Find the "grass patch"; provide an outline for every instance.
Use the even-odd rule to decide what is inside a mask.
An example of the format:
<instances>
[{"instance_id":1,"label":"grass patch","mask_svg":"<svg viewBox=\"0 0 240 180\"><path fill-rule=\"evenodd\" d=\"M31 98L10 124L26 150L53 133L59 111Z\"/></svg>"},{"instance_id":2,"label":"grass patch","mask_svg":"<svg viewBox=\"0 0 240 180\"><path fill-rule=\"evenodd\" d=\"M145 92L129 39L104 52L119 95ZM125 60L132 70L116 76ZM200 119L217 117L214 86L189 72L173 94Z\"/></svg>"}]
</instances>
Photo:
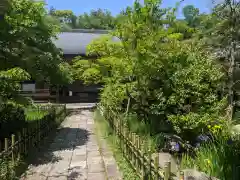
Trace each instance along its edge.
<instances>
[{"instance_id":1,"label":"grass patch","mask_svg":"<svg viewBox=\"0 0 240 180\"><path fill-rule=\"evenodd\" d=\"M50 113L46 110L36 109L30 108L25 110L25 115L26 121L32 121L39 120L43 118L48 114Z\"/></svg>"},{"instance_id":2,"label":"grass patch","mask_svg":"<svg viewBox=\"0 0 240 180\"><path fill-rule=\"evenodd\" d=\"M30 105L24 108L24 112L26 121L34 121L43 119L44 117L51 113L52 108L53 108L51 104L45 105L31 104L33 105ZM54 107L54 110L55 108L57 114L62 111L62 107Z\"/></svg>"},{"instance_id":3,"label":"grass patch","mask_svg":"<svg viewBox=\"0 0 240 180\"><path fill-rule=\"evenodd\" d=\"M120 147L120 141L118 137L114 135L111 128L108 123L100 113L98 109L94 112L95 130L98 136L102 136L107 142L108 145L113 153L121 172L122 172L123 178L125 180L138 180L140 179L130 165L123 155L122 152L119 147Z\"/></svg>"}]
</instances>

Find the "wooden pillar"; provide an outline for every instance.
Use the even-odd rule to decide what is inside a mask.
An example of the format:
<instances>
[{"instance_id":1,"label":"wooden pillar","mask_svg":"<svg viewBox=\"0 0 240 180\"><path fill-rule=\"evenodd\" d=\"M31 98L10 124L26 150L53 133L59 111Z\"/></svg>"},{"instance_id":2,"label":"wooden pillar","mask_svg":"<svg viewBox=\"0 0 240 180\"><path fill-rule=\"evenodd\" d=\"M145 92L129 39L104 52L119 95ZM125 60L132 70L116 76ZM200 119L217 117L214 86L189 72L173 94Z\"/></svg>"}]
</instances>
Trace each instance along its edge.
<instances>
[{"instance_id":1,"label":"wooden pillar","mask_svg":"<svg viewBox=\"0 0 240 180\"><path fill-rule=\"evenodd\" d=\"M57 96L56 99L58 104L59 102L59 85L57 85L57 90L56 94L57 92Z\"/></svg>"}]
</instances>

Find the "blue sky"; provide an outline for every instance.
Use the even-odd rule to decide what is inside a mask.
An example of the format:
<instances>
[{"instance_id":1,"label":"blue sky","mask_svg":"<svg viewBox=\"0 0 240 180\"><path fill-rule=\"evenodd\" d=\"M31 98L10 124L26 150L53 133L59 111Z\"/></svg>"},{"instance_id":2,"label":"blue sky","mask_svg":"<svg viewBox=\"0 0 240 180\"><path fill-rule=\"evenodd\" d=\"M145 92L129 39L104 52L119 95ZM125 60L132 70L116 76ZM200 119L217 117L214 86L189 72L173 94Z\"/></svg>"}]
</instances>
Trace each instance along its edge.
<instances>
[{"instance_id":1,"label":"blue sky","mask_svg":"<svg viewBox=\"0 0 240 180\"><path fill-rule=\"evenodd\" d=\"M115 15L128 6L133 4L134 0L45 0L47 4L48 7L52 6L60 10L65 10L63 9L71 10L76 14L78 15L84 12L88 12L92 9L102 8L103 9L107 9L111 11L113 15ZM181 6L184 6L188 4L191 4L200 9L200 12L209 12L210 9L212 5L210 0L185 0L182 4ZM174 6L176 2L180 1L178 0L163 0L163 2L162 6L165 7ZM182 17L181 12L181 11L178 13L178 17Z\"/></svg>"}]
</instances>

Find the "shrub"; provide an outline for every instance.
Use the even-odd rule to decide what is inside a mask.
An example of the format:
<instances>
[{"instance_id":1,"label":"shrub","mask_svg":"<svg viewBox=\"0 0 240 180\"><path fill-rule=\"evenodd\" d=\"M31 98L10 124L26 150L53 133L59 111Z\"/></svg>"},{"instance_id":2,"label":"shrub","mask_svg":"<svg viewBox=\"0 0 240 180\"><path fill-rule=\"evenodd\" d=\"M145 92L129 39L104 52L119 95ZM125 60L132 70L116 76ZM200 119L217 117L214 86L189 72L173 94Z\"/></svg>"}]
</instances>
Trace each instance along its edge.
<instances>
[{"instance_id":1,"label":"shrub","mask_svg":"<svg viewBox=\"0 0 240 180\"><path fill-rule=\"evenodd\" d=\"M26 124L24 112L24 109L20 106L13 103L7 103L5 104L1 104L0 107L0 139L2 139L6 137L8 137L15 132L16 132L22 129Z\"/></svg>"}]
</instances>

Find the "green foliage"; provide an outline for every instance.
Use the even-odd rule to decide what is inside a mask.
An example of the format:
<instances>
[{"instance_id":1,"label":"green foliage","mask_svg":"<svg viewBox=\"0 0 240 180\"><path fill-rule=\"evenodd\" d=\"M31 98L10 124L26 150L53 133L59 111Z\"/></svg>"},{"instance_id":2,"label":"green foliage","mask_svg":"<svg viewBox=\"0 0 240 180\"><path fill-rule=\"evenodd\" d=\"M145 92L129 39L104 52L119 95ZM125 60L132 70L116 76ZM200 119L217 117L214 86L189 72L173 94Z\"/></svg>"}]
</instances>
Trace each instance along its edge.
<instances>
[{"instance_id":1,"label":"green foliage","mask_svg":"<svg viewBox=\"0 0 240 180\"><path fill-rule=\"evenodd\" d=\"M149 0L142 4L135 2L133 7L128 7L122 18L118 23L113 35L118 37L121 41L117 42L112 41L112 37L108 36L95 40L88 48L88 54L93 55L97 55L97 60L88 62L80 60L73 63L74 71L81 75L76 77L87 82L104 83L104 87L101 94L101 104L109 109L119 112L136 113L138 121L145 123L146 127L154 127L147 130L158 134L162 126L169 126L169 120L172 124L175 132L185 135L186 132L195 132L196 134L203 131L210 131L207 127L214 119L219 119L216 124L221 122L224 118L222 114L225 102L219 95L219 93L224 75L221 71L221 67L217 64L208 52L193 42L187 43L183 40L186 35L181 33L174 25L178 23L174 14L177 8L169 9L164 9L160 8L159 1L153 0ZM165 28L166 24L170 26L170 30Z\"/></svg>"},{"instance_id":2,"label":"green foliage","mask_svg":"<svg viewBox=\"0 0 240 180\"><path fill-rule=\"evenodd\" d=\"M70 10L56 10L54 11L53 11L52 15L55 16L62 18L64 18L68 19L72 17L73 16L73 12Z\"/></svg>"},{"instance_id":3,"label":"green foliage","mask_svg":"<svg viewBox=\"0 0 240 180\"><path fill-rule=\"evenodd\" d=\"M25 116L24 115L24 111L23 107L20 106L13 103L6 103L0 105L0 125L1 123L0 130L0 138L1 140L6 137L8 137L12 134L16 132L21 130L22 128L26 126Z\"/></svg>"},{"instance_id":4,"label":"green foliage","mask_svg":"<svg viewBox=\"0 0 240 180\"><path fill-rule=\"evenodd\" d=\"M199 14L199 9L194 7L193 5L188 5L183 8L183 12L185 19L187 22L191 27L195 27L198 26L199 20L198 18Z\"/></svg>"},{"instance_id":5,"label":"green foliage","mask_svg":"<svg viewBox=\"0 0 240 180\"><path fill-rule=\"evenodd\" d=\"M20 90L20 86L19 82L26 80L29 80L30 77L28 73L22 69L20 68L14 68L4 71L0 71L0 77L1 81L0 88L0 101L6 102L8 99L17 99L18 95L18 91Z\"/></svg>"},{"instance_id":6,"label":"green foliage","mask_svg":"<svg viewBox=\"0 0 240 180\"><path fill-rule=\"evenodd\" d=\"M16 179L16 174L15 170L16 168L19 164L20 163L16 163L15 161L15 163L7 161L5 161L2 159L0 159L0 178L3 180L12 180Z\"/></svg>"},{"instance_id":7,"label":"green foliage","mask_svg":"<svg viewBox=\"0 0 240 180\"><path fill-rule=\"evenodd\" d=\"M64 32L68 32L72 30L72 28L75 28L77 24L77 18L73 13L71 10L56 10L53 8L51 8L49 13L52 18L54 18L59 21L61 27L61 31Z\"/></svg>"},{"instance_id":8,"label":"green foliage","mask_svg":"<svg viewBox=\"0 0 240 180\"><path fill-rule=\"evenodd\" d=\"M0 70L7 70L16 67L23 69L29 73L33 79L41 81L44 80L49 82L53 82L57 79L62 79L63 77L57 75L61 74L58 66L62 60L60 56L60 52L55 46L52 41L52 37L53 39L59 31L59 27L57 23L51 23L52 20L47 15L47 13L44 7L44 3L25 0L13 0L8 11L5 15L5 20L0 22L0 28L1 26L0 35L1 45L0 54L1 66Z\"/></svg>"},{"instance_id":9,"label":"green foliage","mask_svg":"<svg viewBox=\"0 0 240 180\"><path fill-rule=\"evenodd\" d=\"M191 156L185 155L184 156L181 163L182 168L194 168L194 166L200 171L204 172L214 177L221 178L219 179L224 180L232 179L234 178L236 174L235 170L239 164L239 157L240 153L239 148L239 141L236 139L231 140L232 137L221 134L219 134L215 137L215 141L210 143L205 144L197 150L195 159L190 157Z\"/></svg>"},{"instance_id":10,"label":"green foliage","mask_svg":"<svg viewBox=\"0 0 240 180\"><path fill-rule=\"evenodd\" d=\"M71 84L73 81L73 75L71 66L66 62L61 62L58 66L56 70L57 70L55 76L55 78L52 74L52 78L54 78L54 82L53 80L52 84L58 84L62 85L67 84Z\"/></svg>"},{"instance_id":11,"label":"green foliage","mask_svg":"<svg viewBox=\"0 0 240 180\"><path fill-rule=\"evenodd\" d=\"M38 2L26 0L12 0L6 13L4 19L0 23L0 39L1 43L0 52L0 77L1 81L0 88L0 103L5 102L9 100L18 102L19 103L26 103L18 93L21 87L20 83L26 80L33 79L37 81L44 81L48 83L62 84L71 82L71 76L68 65L64 63L62 64L61 52L56 48L52 41L56 36L60 29L60 23L55 19L48 15L43 2Z\"/></svg>"},{"instance_id":12,"label":"green foliage","mask_svg":"<svg viewBox=\"0 0 240 180\"><path fill-rule=\"evenodd\" d=\"M92 10L88 13L84 13L78 16L77 16L70 10L56 10L55 8L51 7L49 13L50 16L54 19L58 21L61 27L61 31L64 32L70 32L74 29L102 29L106 30L113 29L115 26L115 17L113 16L112 15L110 11L101 9L100 8L96 10Z\"/></svg>"},{"instance_id":13,"label":"green foliage","mask_svg":"<svg viewBox=\"0 0 240 180\"><path fill-rule=\"evenodd\" d=\"M113 83L105 85L103 91L102 89L101 98L101 103L105 106L111 109L117 111L115 112L123 111L123 103L125 99L126 101L127 95L125 89L126 85L122 84L111 84Z\"/></svg>"},{"instance_id":14,"label":"green foliage","mask_svg":"<svg viewBox=\"0 0 240 180\"><path fill-rule=\"evenodd\" d=\"M25 117L27 121L32 121L39 120L43 118L48 114L50 113L46 110L38 109L26 108L25 111Z\"/></svg>"},{"instance_id":15,"label":"green foliage","mask_svg":"<svg viewBox=\"0 0 240 180\"><path fill-rule=\"evenodd\" d=\"M89 13L85 13L79 16L78 19L79 24L77 25L79 28L86 29L113 29L114 27L114 18L111 14L111 12L107 10L98 9L96 10L90 10L92 11L88 14Z\"/></svg>"},{"instance_id":16,"label":"green foliage","mask_svg":"<svg viewBox=\"0 0 240 180\"><path fill-rule=\"evenodd\" d=\"M83 80L86 84L97 83L101 82L101 77L102 79L101 73L98 69L94 68L89 68L83 72L82 77Z\"/></svg>"}]
</instances>

